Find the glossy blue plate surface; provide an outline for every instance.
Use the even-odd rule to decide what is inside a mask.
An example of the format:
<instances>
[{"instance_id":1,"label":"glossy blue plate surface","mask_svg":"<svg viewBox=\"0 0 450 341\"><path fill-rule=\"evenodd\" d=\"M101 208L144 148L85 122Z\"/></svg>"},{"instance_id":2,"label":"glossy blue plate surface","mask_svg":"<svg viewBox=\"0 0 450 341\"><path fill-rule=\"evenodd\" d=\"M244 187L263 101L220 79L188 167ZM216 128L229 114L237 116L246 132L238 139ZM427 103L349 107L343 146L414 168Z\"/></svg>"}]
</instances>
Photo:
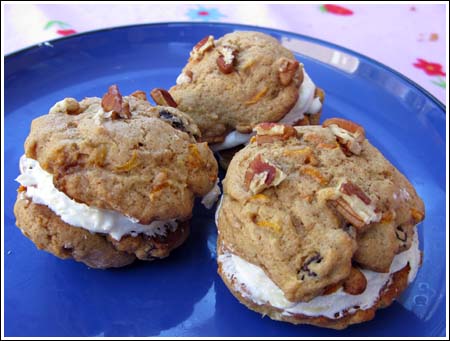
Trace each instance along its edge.
<instances>
[{"instance_id":1,"label":"glossy blue plate surface","mask_svg":"<svg viewBox=\"0 0 450 341\"><path fill-rule=\"evenodd\" d=\"M445 134L446 124L445 107L417 86L400 75L368 58L324 42L285 32L236 25L179 23L134 26L98 31L62 39L27 49L5 57L5 97L4 244L5 336L112 336L116 335L149 336L424 336L445 335L445 267L446 232L445 227ZM214 210L208 211L197 204L191 224L192 232L188 241L167 259L150 263L139 262L126 268L113 270L95 270L70 260L64 261L37 249L15 226L13 211L17 188L18 162L32 119L46 113L53 104L65 97L102 96L110 84L117 83L124 95L139 89L148 91L155 87L170 88L186 61L192 46L209 33L217 37L238 29L252 29L270 34L294 48L298 59L303 62L310 76L327 93L322 117L340 116L351 119L363 125L371 142L410 179L426 204L426 219L419 227L421 247L424 251L423 264L415 281L392 307L378 312L375 320L340 331L335 331L309 326L296 326L264 318L241 305L228 291L216 272L216 266ZM323 53L332 52L331 57L313 59L301 50L305 43L324 48ZM343 55L351 60L351 67L339 67L336 58Z\"/></svg>"}]
</instances>

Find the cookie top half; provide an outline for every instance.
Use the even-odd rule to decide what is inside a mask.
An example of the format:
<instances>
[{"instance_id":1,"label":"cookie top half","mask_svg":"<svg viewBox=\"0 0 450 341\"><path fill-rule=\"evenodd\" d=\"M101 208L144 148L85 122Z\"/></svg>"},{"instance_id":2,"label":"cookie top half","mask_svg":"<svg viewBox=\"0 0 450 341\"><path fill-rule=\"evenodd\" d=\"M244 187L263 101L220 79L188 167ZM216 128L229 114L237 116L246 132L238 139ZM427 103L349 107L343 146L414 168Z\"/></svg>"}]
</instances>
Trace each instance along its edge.
<instances>
[{"instance_id":1,"label":"cookie top half","mask_svg":"<svg viewBox=\"0 0 450 341\"><path fill-rule=\"evenodd\" d=\"M168 107L154 107L146 100L144 92L137 92L132 95L122 97L114 85L103 98L86 98L80 102L72 98L67 98L54 105L48 114L35 119L32 123L30 133L25 142L25 153L27 158L37 160L42 168L53 176L53 182L56 188L77 202L98 208L112 210L137 220L142 224L148 224L155 220L179 219L186 220L191 216L194 196L202 196L208 193L214 185L217 177L217 163L206 143L197 143L194 137L200 134L198 129L189 117L176 109Z\"/></svg>"},{"instance_id":2,"label":"cookie top half","mask_svg":"<svg viewBox=\"0 0 450 341\"><path fill-rule=\"evenodd\" d=\"M170 89L170 93L178 105L179 109L191 115L201 131L203 140L210 142L222 142L227 133L235 129L242 133L249 133L255 125L260 122L280 120L296 104L299 94L299 88L303 80L303 69L290 51L284 47L274 38L259 32L237 31L226 35L216 40L211 36L206 37L193 48L188 64L184 68L177 80L177 84Z\"/></svg>"},{"instance_id":3,"label":"cookie top half","mask_svg":"<svg viewBox=\"0 0 450 341\"><path fill-rule=\"evenodd\" d=\"M229 166L224 183L224 194L221 207L218 212L219 239L227 249L261 268L283 292L290 301L307 301L323 293L328 287L341 281L351 275L352 263L377 272L388 272L395 255L409 248L414 234L414 226L424 218L424 205L411 184L365 137L364 129L355 123L341 119L329 119L321 126L305 126L299 127L270 123L259 124L255 129L257 134L248 146L236 154Z\"/></svg>"}]
</instances>

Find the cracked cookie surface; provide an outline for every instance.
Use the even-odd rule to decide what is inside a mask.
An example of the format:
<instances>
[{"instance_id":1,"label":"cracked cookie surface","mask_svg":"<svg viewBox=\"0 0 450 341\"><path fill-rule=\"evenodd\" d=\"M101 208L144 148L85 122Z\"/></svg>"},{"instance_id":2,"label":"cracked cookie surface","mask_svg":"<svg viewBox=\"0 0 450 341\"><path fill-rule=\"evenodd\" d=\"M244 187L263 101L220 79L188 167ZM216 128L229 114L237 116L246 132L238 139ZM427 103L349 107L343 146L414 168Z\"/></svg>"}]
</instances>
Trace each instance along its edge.
<instances>
[{"instance_id":1,"label":"cracked cookie surface","mask_svg":"<svg viewBox=\"0 0 450 341\"><path fill-rule=\"evenodd\" d=\"M284 117L295 105L299 96L299 89L304 78L303 67L295 58L291 51L285 48L273 37L257 32L238 31L226 35L216 40L211 37L207 37L194 47L189 61L178 78L177 84L169 90L179 109L189 114L202 131L202 139L211 143L222 142L229 132L235 130L241 133L249 133L257 123L268 121L277 121ZM313 114L306 114L302 124L318 124L320 112ZM323 101L324 92L317 88L314 96Z\"/></svg>"},{"instance_id":2,"label":"cracked cookie surface","mask_svg":"<svg viewBox=\"0 0 450 341\"><path fill-rule=\"evenodd\" d=\"M195 197L204 196L215 186L218 168L217 163L206 143L197 143L195 137L200 135L198 128L187 115L174 108L150 105L142 91L136 92L129 96L121 96L116 86L111 86L103 98L86 98L79 102L72 98L67 98L55 104L48 114L35 119L32 123L30 133L25 142L25 155L21 160L21 174L18 179L21 184L15 207L16 223L23 233L35 243L38 248L46 250L61 258L73 258L92 267L104 268L124 266L137 259L150 260L167 257L171 251L185 241L189 233L189 224Z\"/></svg>"},{"instance_id":3,"label":"cracked cookie surface","mask_svg":"<svg viewBox=\"0 0 450 341\"><path fill-rule=\"evenodd\" d=\"M259 267L282 291L286 299L293 302L307 302L316 297L336 289L336 285L353 294L359 294L366 285L357 268L383 273L388 273L395 256L410 248L414 233L414 228L424 217L424 205L411 184L364 136L364 130L352 121L329 120L322 126L295 127L295 135L290 127L277 124L262 124L256 128L257 134L247 146L236 154L230 164L223 184L224 193L217 217L219 236L218 248L237 255L246 261ZM256 310L267 313L267 306ZM399 280L398 286L405 288L406 284ZM283 174L277 181L277 174Z\"/></svg>"}]
</instances>

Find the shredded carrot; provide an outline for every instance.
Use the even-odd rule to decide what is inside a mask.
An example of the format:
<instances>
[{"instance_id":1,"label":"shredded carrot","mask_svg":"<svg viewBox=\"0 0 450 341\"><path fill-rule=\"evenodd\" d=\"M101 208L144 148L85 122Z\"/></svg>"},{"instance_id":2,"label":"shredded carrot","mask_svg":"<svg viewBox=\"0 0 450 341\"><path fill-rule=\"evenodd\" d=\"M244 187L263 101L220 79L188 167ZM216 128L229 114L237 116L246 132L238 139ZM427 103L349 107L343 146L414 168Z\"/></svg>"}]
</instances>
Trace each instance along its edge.
<instances>
[{"instance_id":1,"label":"shredded carrot","mask_svg":"<svg viewBox=\"0 0 450 341\"><path fill-rule=\"evenodd\" d=\"M328 181L330 181L315 168L310 166L305 166L300 169L300 170L303 174L311 176L314 179L319 183L322 185L324 185L328 184Z\"/></svg>"},{"instance_id":2,"label":"shredded carrot","mask_svg":"<svg viewBox=\"0 0 450 341\"><path fill-rule=\"evenodd\" d=\"M331 149L335 149L339 147L339 144L336 142L332 143L328 143L322 142L317 145L318 148Z\"/></svg>"},{"instance_id":3,"label":"shredded carrot","mask_svg":"<svg viewBox=\"0 0 450 341\"><path fill-rule=\"evenodd\" d=\"M268 228L278 233L281 232L281 227L276 223L269 221L261 220L263 221L259 221L256 223L259 227Z\"/></svg>"},{"instance_id":4,"label":"shredded carrot","mask_svg":"<svg viewBox=\"0 0 450 341\"><path fill-rule=\"evenodd\" d=\"M411 214L413 218L416 222L419 222L423 220L424 216L424 212L418 210L414 208L411 208Z\"/></svg>"},{"instance_id":5,"label":"shredded carrot","mask_svg":"<svg viewBox=\"0 0 450 341\"><path fill-rule=\"evenodd\" d=\"M255 95L249 100L245 102L246 105L250 105L256 103L267 93L268 89L267 87L264 87L262 90Z\"/></svg>"},{"instance_id":6,"label":"shredded carrot","mask_svg":"<svg viewBox=\"0 0 450 341\"><path fill-rule=\"evenodd\" d=\"M137 166L139 163L137 152L138 151L134 150L132 155L128 161L123 164L119 166L116 166L115 169L116 172L125 172L129 171Z\"/></svg>"}]
</instances>

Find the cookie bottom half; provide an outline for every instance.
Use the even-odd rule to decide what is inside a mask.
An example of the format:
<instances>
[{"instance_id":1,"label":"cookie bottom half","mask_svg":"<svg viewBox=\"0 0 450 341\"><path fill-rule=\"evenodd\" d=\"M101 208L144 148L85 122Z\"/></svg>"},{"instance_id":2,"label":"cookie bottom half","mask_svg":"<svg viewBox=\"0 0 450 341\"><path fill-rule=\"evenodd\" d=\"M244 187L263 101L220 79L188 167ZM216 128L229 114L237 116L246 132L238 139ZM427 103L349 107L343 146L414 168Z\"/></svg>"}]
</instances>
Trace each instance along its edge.
<instances>
[{"instance_id":1,"label":"cookie bottom half","mask_svg":"<svg viewBox=\"0 0 450 341\"><path fill-rule=\"evenodd\" d=\"M21 229L22 233L34 243L38 249L44 250L62 259L73 259L93 268L103 268L121 267L133 263L136 259L149 260L167 257L171 251L182 244L187 238L189 234L189 222L181 222L174 231L169 231L163 236L149 236L142 234L135 236L126 235L118 241L109 236L97 233L92 233L82 228L75 227L62 221L59 216L46 206L34 203L29 200L18 197L14 207L14 211L16 218L16 225Z\"/></svg>"},{"instance_id":2,"label":"cookie bottom half","mask_svg":"<svg viewBox=\"0 0 450 341\"><path fill-rule=\"evenodd\" d=\"M304 314L287 312L286 310L275 307L268 303L263 304L257 303L251 298L247 289L239 280L236 276L231 276L227 275L222 263L218 261L218 273L230 291L240 302L248 308L265 316L266 315L272 319L297 324L305 324L334 329L344 329L350 325L364 322L373 319L377 310L383 308L387 307L403 292L408 285L408 277L411 269L408 263L399 270L391 274L389 280L381 289L378 297L372 306L366 309L352 309L341 311L338 318L332 318L320 315L318 316L309 316ZM218 257L224 251L218 248Z\"/></svg>"}]
</instances>

